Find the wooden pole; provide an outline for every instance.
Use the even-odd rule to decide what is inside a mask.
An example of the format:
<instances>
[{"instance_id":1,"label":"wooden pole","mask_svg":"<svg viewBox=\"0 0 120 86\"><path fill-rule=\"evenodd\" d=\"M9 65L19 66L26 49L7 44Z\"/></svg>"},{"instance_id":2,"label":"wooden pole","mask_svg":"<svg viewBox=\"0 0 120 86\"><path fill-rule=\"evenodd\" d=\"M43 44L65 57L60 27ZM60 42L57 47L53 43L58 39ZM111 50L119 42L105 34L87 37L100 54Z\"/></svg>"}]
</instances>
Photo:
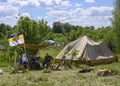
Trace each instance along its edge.
<instances>
[{"instance_id":1,"label":"wooden pole","mask_svg":"<svg viewBox=\"0 0 120 86\"><path fill-rule=\"evenodd\" d=\"M11 61L10 56L10 52L8 47L8 53L7 51L8 55L7 55L9 59L9 63L10 63L10 59Z\"/></svg>"},{"instance_id":2,"label":"wooden pole","mask_svg":"<svg viewBox=\"0 0 120 86\"><path fill-rule=\"evenodd\" d=\"M15 49L14 54L15 54L14 63L14 67L16 70L17 66L17 60L16 62L17 58L16 60L17 56L17 51Z\"/></svg>"},{"instance_id":3,"label":"wooden pole","mask_svg":"<svg viewBox=\"0 0 120 86\"><path fill-rule=\"evenodd\" d=\"M25 41L24 43L24 51L27 57L28 63L28 70L30 67L30 65L28 56L26 50Z\"/></svg>"},{"instance_id":4,"label":"wooden pole","mask_svg":"<svg viewBox=\"0 0 120 86\"><path fill-rule=\"evenodd\" d=\"M24 44L24 50L25 54L27 54L26 49L25 42Z\"/></svg>"}]
</instances>

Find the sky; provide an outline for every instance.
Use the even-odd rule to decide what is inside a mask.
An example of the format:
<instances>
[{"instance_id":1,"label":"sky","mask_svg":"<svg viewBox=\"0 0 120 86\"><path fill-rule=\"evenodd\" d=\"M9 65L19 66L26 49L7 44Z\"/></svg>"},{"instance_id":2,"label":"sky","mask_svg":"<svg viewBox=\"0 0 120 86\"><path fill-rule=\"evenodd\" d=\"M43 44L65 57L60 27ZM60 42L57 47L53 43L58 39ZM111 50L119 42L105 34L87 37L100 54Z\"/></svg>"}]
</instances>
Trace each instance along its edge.
<instances>
[{"instance_id":1,"label":"sky","mask_svg":"<svg viewBox=\"0 0 120 86\"><path fill-rule=\"evenodd\" d=\"M73 25L88 26L93 26L96 28L103 26L110 26L111 24L110 18L112 18L112 11L114 7L114 4L113 4L115 0L0 0L0 23L4 23L9 25L12 26L16 25L18 20L20 17L21 16L28 16L28 17L37 21L38 20L45 19L43 20L47 21L49 26L52 26L53 22L57 22L59 21L62 23L68 23Z\"/></svg>"}]
</instances>

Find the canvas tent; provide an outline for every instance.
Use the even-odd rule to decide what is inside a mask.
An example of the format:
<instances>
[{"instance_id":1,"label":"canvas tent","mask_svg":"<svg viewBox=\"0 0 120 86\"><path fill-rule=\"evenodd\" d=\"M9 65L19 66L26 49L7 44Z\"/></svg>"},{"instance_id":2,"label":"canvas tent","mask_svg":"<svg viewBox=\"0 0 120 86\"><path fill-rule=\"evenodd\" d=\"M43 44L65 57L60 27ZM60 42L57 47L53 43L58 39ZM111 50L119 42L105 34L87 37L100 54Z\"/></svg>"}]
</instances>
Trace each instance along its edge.
<instances>
[{"instance_id":1,"label":"canvas tent","mask_svg":"<svg viewBox=\"0 0 120 86\"><path fill-rule=\"evenodd\" d=\"M65 46L63 50L58 54L56 58L56 62L60 61L65 54L67 60L71 60L72 59L74 61L81 62L93 65L95 64L102 63L110 62L118 60L117 59L117 58L111 51L104 43L100 41L98 42L93 40L87 36L83 36L83 37L74 41L69 43L69 44ZM73 56L72 54L75 50L76 51L76 55Z\"/></svg>"}]
</instances>

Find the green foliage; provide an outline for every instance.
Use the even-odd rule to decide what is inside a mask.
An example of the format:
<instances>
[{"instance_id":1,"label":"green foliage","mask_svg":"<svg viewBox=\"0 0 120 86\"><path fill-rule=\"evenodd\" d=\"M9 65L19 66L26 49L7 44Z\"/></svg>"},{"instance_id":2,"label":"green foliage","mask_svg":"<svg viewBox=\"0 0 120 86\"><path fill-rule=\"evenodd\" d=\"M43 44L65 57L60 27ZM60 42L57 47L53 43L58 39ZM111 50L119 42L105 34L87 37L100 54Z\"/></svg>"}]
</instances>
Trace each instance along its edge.
<instances>
[{"instance_id":1,"label":"green foliage","mask_svg":"<svg viewBox=\"0 0 120 86\"><path fill-rule=\"evenodd\" d=\"M73 64L73 58L76 57L77 53L78 55L78 50L74 49L71 54L72 54L71 60L71 64Z\"/></svg>"},{"instance_id":2,"label":"green foliage","mask_svg":"<svg viewBox=\"0 0 120 86\"><path fill-rule=\"evenodd\" d=\"M73 25L70 25L69 23L64 23L62 24L63 32L64 34L70 32L73 28L74 30Z\"/></svg>"},{"instance_id":3,"label":"green foliage","mask_svg":"<svg viewBox=\"0 0 120 86\"><path fill-rule=\"evenodd\" d=\"M59 22L54 22L53 25L53 32L56 33L62 33L63 32L62 29L62 24Z\"/></svg>"},{"instance_id":4,"label":"green foliage","mask_svg":"<svg viewBox=\"0 0 120 86\"><path fill-rule=\"evenodd\" d=\"M72 57L75 57L78 53L78 51L76 49L72 51Z\"/></svg>"},{"instance_id":5,"label":"green foliage","mask_svg":"<svg viewBox=\"0 0 120 86\"><path fill-rule=\"evenodd\" d=\"M43 20L40 21L40 19L37 23L35 20L30 19L27 17L21 17L19 21L18 22L17 26L15 27L17 28L19 32L23 32L25 36L25 42L28 43L33 43L37 44L41 42L44 36L46 36L47 32L48 32L47 27L47 23Z\"/></svg>"},{"instance_id":6,"label":"green foliage","mask_svg":"<svg viewBox=\"0 0 120 86\"><path fill-rule=\"evenodd\" d=\"M120 14L119 16L120 12L120 0L115 0L114 6L113 15L112 23L114 31L116 35L117 44L118 46L117 47L120 52Z\"/></svg>"},{"instance_id":7,"label":"green foliage","mask_svg":"<svg viewBox=\"0 0 120 86\"><path fill-rule=\"evenodd\" d=\"M19 21L18 22L16 28L15 26L16 31L15 29L16 33L21 32L25 33L24 34L25 39L25 43L36 44L37 44L41 43L44 39L44 38L47 34L48 33L48 29L47 22L46 22L43 20L36 21L31 19L27 17L20 17ZM29 53L34 54L36 54L38 51L37 50L35 51L28 49L27 50L28 55Z\"/></svg>"},{"instance_id":8,"label":"green foliage","mask_svg":"<svg viewBox=\"0 0 120 86\"><path fill-rule=\"evenodd\" d=\"M73 27L75 26L68 23L55 22L53 24L53 32L56 33L60 33L65 34L71 32L72 28L74 30L77 28Z\"/></svg>"},{"instance_id":9,"label":"green foliage","mask_svg":"<svg viewBox=\"0 0 120 86\"><path fill-rule=\"evenodd\" d=\"M97 29L95 33L97 33L95 37L93 37L97 40L100 40L107 44L107 45L112 51L116 51L117 45L116 35L115 34L113 28L109 27L102 27L98 29Z\"/></svg>"}]
</instances>

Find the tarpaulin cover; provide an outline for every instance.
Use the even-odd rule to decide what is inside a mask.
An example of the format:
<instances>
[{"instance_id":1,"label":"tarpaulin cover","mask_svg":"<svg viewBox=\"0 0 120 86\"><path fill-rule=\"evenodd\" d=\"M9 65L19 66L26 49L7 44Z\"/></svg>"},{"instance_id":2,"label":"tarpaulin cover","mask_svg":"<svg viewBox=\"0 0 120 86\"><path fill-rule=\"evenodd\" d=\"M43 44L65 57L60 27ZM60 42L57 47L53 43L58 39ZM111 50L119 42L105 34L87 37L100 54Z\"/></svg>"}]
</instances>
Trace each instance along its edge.
<instances>
[{"instance_id":1,"label":"tarpaulin cover","mask_svg":"<svg viewBox=\"0 0 120 86\"><path fill-rule=\"evenodd\" d=\"M41 49L51 45L55 45L53 44L30 44L22 43L24 44L20 44L17 46L28 48L34 50Z\"/></svg>"}]
</instances>

